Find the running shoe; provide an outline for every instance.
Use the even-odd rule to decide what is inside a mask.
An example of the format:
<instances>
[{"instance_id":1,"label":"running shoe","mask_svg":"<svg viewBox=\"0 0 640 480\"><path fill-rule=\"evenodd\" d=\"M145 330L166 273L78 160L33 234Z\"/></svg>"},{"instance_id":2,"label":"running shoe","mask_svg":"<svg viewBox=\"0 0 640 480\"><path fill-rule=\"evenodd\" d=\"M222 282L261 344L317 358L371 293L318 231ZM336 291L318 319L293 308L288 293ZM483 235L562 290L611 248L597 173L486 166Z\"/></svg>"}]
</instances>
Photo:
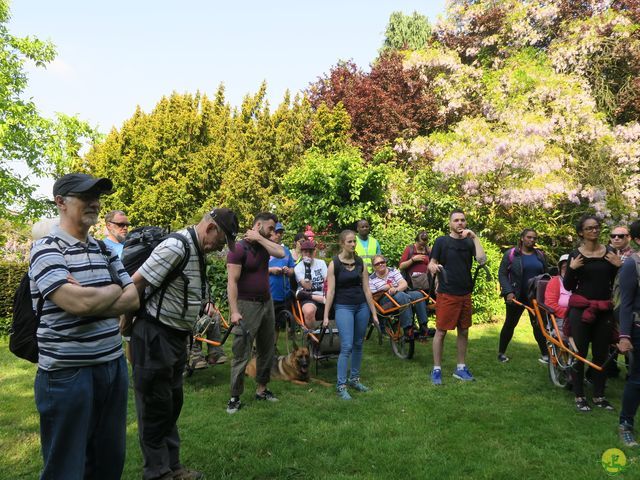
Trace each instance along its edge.
<instances>
[{"instance_id":1,"label":"running shoe","mask_svg":"<svg viewBox=\"0 0 640 480\"><path fill-rule=\"evenodd\" d=\"M353 378L348 381L348 385L355 389L357 391L362 392L366 392L370 391L370 388L361 383L359 378Z\"/></svg>"},{"instance_id":2,"label":"running shoe","mask_svg":"<svg viewBox=\"0 0 640 480\"><path fill-rule=\"evenodd\" d=\"M465 381L474 381L475 379L472 375L471 373L465 365L463 368L459 368L453 373L453 377L460 380Z\"/></svg>"},{"instance_id":3,"label":"running shoe","mask_svg":"<svg viewBox=\"0 0 640 480\"><path fill-rule=\"evenodd\" d=\"M508 362L511 359L504 354L502 353L499 354L498 354L497 358L499 362L504 363Z\"/></svg>"},{"instance_id":4,"label":"running shoe","mask_svg":"<svg viewBox=\"0 0 640 480\"><path fill-rule=\"evenodd\" d=\"M433 369L431 373L431 381L433 385L438 386L442 385L442 373L441 369Z\"/></svg>"},{"instance_id":5,"label":"running shoe","mask_svg":"<svg viewBox=\"0 0 640 480\"><path fill-rule=\"evenodd\" d=\"M270 390L266 389L264 391L260 393L256 393L255 398L257 400L262 400L272 402L278 402L279 400Z\"/></svg>"},{"instance_id":6,"label":"running shoe","mask_svg":"<svg viewBox=\"0 0 640 480\"><path fill-rule=\"evenodd\" d=\"M228 414L233 414L237 412L241 407L240 397L231 397L228 403L227 408L226 410Z\"/></svg>"},{"instance_id":7,"label":"running shoe","mask_svg":"<svg viewBox=\"0 0 640 480\"><path fill-rule=\"evenodd\" d=\"M541 355L538 360L541 363L547 365L545 364L549 364L549 356L547 355Z\"/></svg>"},{"instance_id":8,"label":"running shoe","mask_svg":"<svg viewBox=\"0 0 640 480\"><path fill-rule=\"evenodd\" d=\"M337 387L337 395L340 399L345 400L351 400L352 398L348 392L347 389L346 385L341 385Z\"/></svg>"},{"instance_id":9,"label":"running shoe","mask_svg":"<svg viewBox=\"0 0 640 480\"><path fill-rule=\"evenodd\" d=\"M633 427L627 424L619 424L618 431L620 440L624 446L629 447L634 447L639 445L635 438L633 430Z\"/></svg>"}]
</instances>

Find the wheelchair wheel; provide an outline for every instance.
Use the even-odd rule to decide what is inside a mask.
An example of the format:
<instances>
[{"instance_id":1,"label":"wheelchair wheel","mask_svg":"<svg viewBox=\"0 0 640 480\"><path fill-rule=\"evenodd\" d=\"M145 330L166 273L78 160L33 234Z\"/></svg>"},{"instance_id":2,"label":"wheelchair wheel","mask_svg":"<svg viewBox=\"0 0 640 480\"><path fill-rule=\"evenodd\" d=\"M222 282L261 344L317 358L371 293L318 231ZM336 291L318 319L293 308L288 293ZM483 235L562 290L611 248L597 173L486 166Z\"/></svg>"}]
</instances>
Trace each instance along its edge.
<instances>
[{"instance_id":1,"label":"wheelchair wheel","mask_svg":"<svg viewBox=\"0 0 640 480\"><path fill-rule=\"evenodd\" d=\"M415 344L415 340L412 335L409 339L405 335L400 335L398 338L390 337L390 341L392 349L394 353L398 358L403 359L411 359L414 354Z\"/></svg>"},{"instance_id":2,"label":"wheelchair wheel","mask_svg":"<svg viewBox=\"0 0 640 480\"><path fill-rule=\"evenodd\" d=\"M570 354L554 346L552 349L552 354L549 359L549 373L550 379L555 386L565 389L570 381L570 374L572 358Z\"/></svg>"}]
</instances>

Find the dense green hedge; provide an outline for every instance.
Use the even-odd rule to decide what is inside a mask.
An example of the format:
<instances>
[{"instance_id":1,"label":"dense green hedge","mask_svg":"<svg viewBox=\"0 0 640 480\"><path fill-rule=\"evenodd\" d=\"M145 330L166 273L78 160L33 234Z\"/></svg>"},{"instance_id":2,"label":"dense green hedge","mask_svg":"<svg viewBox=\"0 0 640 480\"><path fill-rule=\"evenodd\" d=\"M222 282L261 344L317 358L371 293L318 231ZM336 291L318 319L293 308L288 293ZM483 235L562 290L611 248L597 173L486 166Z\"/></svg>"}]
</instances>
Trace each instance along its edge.
<instances>
[{"instance_id":1,"label":"dense green hedge","mask_svg":"<svg viewBox=\"0 0 640 480\"><path fill-rule=\"evenodd\" d=\"M13 305L13 297L23 275L28 269L28 263L24 262L10 261L0 261L0 335L4 335L8 333Z\"/></svg>"}]
</instances>

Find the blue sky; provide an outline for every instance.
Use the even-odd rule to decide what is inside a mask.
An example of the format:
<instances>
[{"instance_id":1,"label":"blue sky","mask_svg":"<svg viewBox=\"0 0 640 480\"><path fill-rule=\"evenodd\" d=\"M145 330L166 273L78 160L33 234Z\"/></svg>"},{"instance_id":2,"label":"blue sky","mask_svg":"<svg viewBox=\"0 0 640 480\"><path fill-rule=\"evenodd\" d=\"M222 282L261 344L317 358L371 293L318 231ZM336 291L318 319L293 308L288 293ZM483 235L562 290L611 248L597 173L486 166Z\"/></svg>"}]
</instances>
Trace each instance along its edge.
<instances>
[{"instance_id":1,"label":"blue sky","mask_svg":"<svg viewBox=\"0 0 640 480\"><path fill-rule=\"evenodd\" d=\"M204 1L71 1L14 0L11 6L10 32L19 35L31 35L50 40L57 46L58 58L45 69L30 68L28 93L45 116L57 111L77 115L106 133L114 125L118 127L132 115L137 104L147 112L164 96L174 91L214 93L221 81L225 84L228 101L237 106L245 94L255 92L263 80L267 80L270 102L277 105L287 87L293 92L303 89L341 59L352 59L362 67L367 67L377 54L390 13L398 10L408 13L418 11L433 20L444 11L444 0L424 1L395 0L391 1L262 1L226 2Z\"/></svg>"}]
</instances>

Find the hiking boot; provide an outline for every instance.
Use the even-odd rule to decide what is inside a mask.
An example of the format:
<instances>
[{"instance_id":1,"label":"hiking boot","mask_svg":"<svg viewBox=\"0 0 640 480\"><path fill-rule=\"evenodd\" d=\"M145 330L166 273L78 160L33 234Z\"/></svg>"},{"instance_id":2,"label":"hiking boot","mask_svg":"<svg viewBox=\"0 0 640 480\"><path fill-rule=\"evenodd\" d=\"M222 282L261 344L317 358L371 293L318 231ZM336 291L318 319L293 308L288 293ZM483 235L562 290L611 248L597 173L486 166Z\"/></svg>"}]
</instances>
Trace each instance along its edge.
<instances>
[{"instance_id":1,"label":"hiking boot","mask_svg":"<svg viewBox=\"0 0 640 480\"><path fill-rule=\"evenodd\" d=\"M240 397L231 397L228 403L227 408L226 410L228 414L233 414L237 412L241 407Z\"/></svg>"},{"instance_id":2,"label":"hiking boot","mask_svg":"<svg viewBox=\"0 0 640 480\"><path fill-rule=\"evenodd\" d=\"M348 381L348 385L353 388L357 391L362 392L366 392L370 391L370 388L365 386L361 383L359 378L353 378Z\"/></svg>"},{"instance_id":3,"label":"hiking boot","mask_svg":"<svg viewBox=\"0 0 640 480\"><path fill-rule=\"evenodd\" d=\"M178 470L172 472L172 480L197 480L204 479L204 474L201 472L183 467Z\"/></svg>"},{"instance_id":4,"label":"hiking boot","mask_svg":"<svg viewBox=\"0 0 640 480\"><path fill-rule=\"evenodd\" d=\"M546 365L549 364L549 356L547 355L541 355L538 360L541 363Z\"/></svg>"},{"instance_id":5,"label":"hiking boot","mask_svg":"<svg viewBox=\"0 0 640 480\"><path fill-rule=\"evenodd\" d=\"M337 395L340 399L345 400L351 400L352 398L348 392L347 389L346 385L339 385L337 388Z\"/></svg>"},{"instance_id":6,"label":"hiking boot","mask_svg":"<svg viewBox=\"0 0 640 480\"><path fill-rule=\"evenodd\" d=\"M466 366L462 367L464 368L457 368L453 375L454 378L464 381L474 381L475 379L470 372Z\"/></svg>"},{"instance_id":7,"label":"hiking boot","mask_svg":"<svg viewBox=\"0 0 640 480\"><path fill-rule=\"evenodd\" d=\"M279 400L270 390L266 389L263 392L255 394L255 399L258 400L262 400L272 402L278 402Z\"/></svg>"},{"instance_id":8,"label":"hiking boot","mask_svg":"<svg viewBox=\"0 0 640 480\"><path fill-rule=\"evenodd\" d=\"M502 353L499 354L498 354L497 358L499 362L504 363L508 362L511 359L504 354Z\"/></svg>"},{"instance_id":9,"label":"hiking boot","mask_svg":"<svg viewBox=\"0 0 640 480\"><path fill-rule=\"evenodd\" d=\"M433 369L431 373L431 381L434 386L438 386L442 385L442 373L441 369Z\"/></svg>"},{"instance_id":10,"label":"hiking boot","mask_svg":"<svg viewBox=\"0 0 640 480\"><path fill-rule=\"evenodd\" d=\"M632 447L639 446L635 438L632 426L627 424L620 424L618 428L618 432L620 440L625 447Z\"/></svg>"}]
</instances>

